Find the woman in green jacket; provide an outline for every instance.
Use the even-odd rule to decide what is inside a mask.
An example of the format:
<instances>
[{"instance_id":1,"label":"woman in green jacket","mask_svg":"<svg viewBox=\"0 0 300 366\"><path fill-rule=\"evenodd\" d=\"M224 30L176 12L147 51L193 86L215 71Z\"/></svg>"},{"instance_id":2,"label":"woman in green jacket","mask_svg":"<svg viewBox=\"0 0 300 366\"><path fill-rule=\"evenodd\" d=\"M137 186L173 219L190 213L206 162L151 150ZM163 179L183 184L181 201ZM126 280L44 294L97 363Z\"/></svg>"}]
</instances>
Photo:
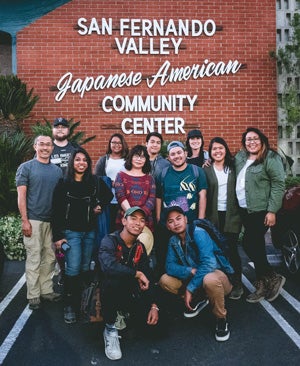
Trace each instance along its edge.
<instances>
[{"instance_id":1,"label":"woman in green jacket","mask_svg":"<svg viewBox=\"0 0 300 366\"><path fill-rule=\"evenodd\" d=\"M233 279L233 289L229 296L232 299L239 300L243 293L243 290L241 278L242 272L241 260L238 251L237 243L241 227L241 222L238 204L235 191L235 178L234 159L225 140L220 137L215 137L210 141L209 148L209 154L211 161L211 165L203 168L206 174L208 187L207 194L207 200L206 217L227 237L229 245L229 256L230 262L235 272Z\"/></svg>"},{"instance_id":2,"label":"woman in green jacket","mask_svg":"<svg viewBox=\"0 0 300 366\"><path fill-rule=\"evenodd\" d=\"M279 294L285 282L285 278L281 275L276 273L269 263L266 255L265 238L265 234L269 227L275 226L276 220L276 212L281 208L284 191L284 185L285 177L283 164L280 155L269 147L268 139L258 128L250 127L242 134L242 145L243 149L236 155L235 162L237 178L236 187L236 192L240 208L242 222L245 228L244 237L244 248L247 254L254 264L257 282L255 283L256 291L247 297L248 302L255 303L265 299L269 301L275 300Z\"/></svg>"}]
</instances>

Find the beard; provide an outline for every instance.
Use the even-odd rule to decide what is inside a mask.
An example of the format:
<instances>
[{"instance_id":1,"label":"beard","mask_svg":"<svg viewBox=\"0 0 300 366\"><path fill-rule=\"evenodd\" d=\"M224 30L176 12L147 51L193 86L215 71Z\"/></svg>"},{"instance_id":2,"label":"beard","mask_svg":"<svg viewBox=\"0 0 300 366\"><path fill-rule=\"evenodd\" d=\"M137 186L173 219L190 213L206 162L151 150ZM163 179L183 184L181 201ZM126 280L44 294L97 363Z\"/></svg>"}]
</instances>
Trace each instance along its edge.
<instances>
[{"instance_id":1,"label":"beard","mask_svg":"<svg viewBox=\"0 0 300 366\"><path fill-rule=\"evenodd\" d=\"M68 140L67 139L68 135L64 135L60 136L54 136L54 139L61 142L62 141Z\"/></svg>"}]
</instances>

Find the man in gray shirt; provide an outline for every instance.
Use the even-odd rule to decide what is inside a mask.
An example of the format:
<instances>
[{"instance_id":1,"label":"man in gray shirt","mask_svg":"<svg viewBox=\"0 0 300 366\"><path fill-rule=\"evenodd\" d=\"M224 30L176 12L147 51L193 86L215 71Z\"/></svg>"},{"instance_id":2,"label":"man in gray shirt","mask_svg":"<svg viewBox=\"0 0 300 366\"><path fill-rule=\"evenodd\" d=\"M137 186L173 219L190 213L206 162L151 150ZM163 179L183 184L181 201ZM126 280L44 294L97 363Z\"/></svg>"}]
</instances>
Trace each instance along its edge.
<instances>
[{"instance_id":1,"label":"man in gray shirt","mask_svg":"<svg viewBox=\"0 0 300 366\"><path fill-rule=\"evenodd\" d=\"M26 260L26 268L27 296L29 303L29 308L35 310L40 308L40 298L51 301L57 301L61 296L53 291L53 283L51 277L53 273L55 264L55 255L52 246L52 236L50 223L52 212L52 198L54 189L58 181L63 175L61 169L50 162L50 156L53 150L53 143L51 137L47 136L39 136L35 138L34 147L36 154L35 158L20 165L16 174L16 181L18 196L18 205L22 221L22 228L27 257Z\"/></svg>"}]
</instances>

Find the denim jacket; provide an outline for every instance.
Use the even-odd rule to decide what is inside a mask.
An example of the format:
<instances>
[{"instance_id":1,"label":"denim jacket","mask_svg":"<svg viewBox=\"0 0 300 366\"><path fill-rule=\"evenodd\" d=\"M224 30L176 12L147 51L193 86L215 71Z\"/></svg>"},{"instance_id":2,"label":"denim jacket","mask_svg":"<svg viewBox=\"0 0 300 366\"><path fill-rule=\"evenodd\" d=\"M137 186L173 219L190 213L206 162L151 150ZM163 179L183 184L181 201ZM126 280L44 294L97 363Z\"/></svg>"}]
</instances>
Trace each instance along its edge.
<instances>
[{"instance_id":1,"label":"denim jacket","mask_svg":"<svg viewBox=\"0 0 300 366\"><path fill-rule=\"evenodd\" d=\"M203 278L208 274L218 269L227 274L231 274L234 272L231 266L221 250L204 229L196 227L193 234L193 240L186 229L186 242L183 250L179 237L176 235L172 236L169 241L166 263L166 273L171 276L175 277L182 280L187 283L187 289L192 293L194 292L203 285ZM193 277L191 273L192 268L198 269L196 273Z\"/></svg>"}]
</instances>

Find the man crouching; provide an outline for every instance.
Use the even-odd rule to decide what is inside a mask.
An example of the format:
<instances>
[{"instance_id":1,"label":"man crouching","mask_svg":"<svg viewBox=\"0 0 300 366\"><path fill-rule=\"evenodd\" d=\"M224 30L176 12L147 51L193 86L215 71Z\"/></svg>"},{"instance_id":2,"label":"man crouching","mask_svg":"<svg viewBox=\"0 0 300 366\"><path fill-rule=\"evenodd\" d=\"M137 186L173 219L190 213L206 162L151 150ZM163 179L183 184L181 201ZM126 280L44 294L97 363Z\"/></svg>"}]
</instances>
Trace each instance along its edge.
<instances>
[{"instance_id":1,"label":"man crouching","mask_svg":"<svg viewBox=\"0 0 300 366\"><path fill-rule=\"evenodd\" d=\"M102 290L102 308L105 325L104 333L105 353L108 358L112 360L116 360L121 358L122 354L119 343L118 330L115 323L119 311L125 312L129 310L131 315L133 306L140 315L145 315L147 325L156 325L158 322L158 313L159 309L155 301L154 288L151 278L151 270L145 247L137 238L142 231L145 225L145 212L139 207L135 206L130 208L126 211L122 220L123 228L120 232L115 232L104 237L101 242L99 250L99 259L101 268L103 273Z\"/></svg>"},{"instance_id":2,"label":"man crouching","mask_svg":"<svg viewBox=\"0 0 300 366\"><path fill-rule=\"evenodd\" d=\"M166 208L166 223L167 227L173 234L169 241L166 263L166 274L162 275L159 284L164 290L177 295L184 295L186 310L183 316L190 318L198 315L200 310L209 302L198 296L203 288L206 295L212 308L212 311L216 318L216 322L215 337L217 341L225 341L229 339L230 333L228 323L226 318L227 314L225 306L225 295L229 294L232 288L230 281L225 273L232 274L233 270L221 251L205 230L196 226L190 236L187 225L187 219L181 207L177 206Z\"/></svg>"}]
</instances>

